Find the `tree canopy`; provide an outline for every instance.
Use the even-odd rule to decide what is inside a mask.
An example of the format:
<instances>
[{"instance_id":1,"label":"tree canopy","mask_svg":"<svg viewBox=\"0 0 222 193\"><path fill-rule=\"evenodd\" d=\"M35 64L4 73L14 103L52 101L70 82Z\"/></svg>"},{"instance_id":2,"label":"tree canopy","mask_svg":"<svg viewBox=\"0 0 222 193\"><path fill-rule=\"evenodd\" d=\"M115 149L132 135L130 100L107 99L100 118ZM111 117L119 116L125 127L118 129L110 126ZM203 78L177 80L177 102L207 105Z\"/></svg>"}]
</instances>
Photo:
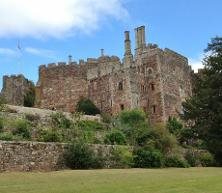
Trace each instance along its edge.
<instances>
[{"instance_id":1,"label":"tree canopy","mask_svg":"<svg viewBox=\"0 0 222 193\"><path fill-rule=\"evenodd\" d=\"M214 37L208 45L208 46L205 50L206 55L203 61L204 69L202 70L196 75L193 93L193 96L189 99L183 104L184 110L184 114L183 118L191 124L193 130L194 128L197 132L199 137L203 140L205 145L215 156L218 165L222 165L222 37Z\"/></svg>"}]
</instances>

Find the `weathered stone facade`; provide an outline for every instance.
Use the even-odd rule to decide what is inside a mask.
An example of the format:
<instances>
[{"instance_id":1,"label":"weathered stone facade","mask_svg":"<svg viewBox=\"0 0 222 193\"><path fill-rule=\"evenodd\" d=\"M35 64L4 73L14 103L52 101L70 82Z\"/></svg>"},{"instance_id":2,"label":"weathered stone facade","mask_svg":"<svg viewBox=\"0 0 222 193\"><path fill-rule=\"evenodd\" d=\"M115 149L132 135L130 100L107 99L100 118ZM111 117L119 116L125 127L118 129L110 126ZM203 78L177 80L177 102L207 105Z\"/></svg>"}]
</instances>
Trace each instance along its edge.
<instances>
[{"instance_id":1,"label":"weathered stone facade","mask_svg":"<svg viewBox=\"0 0 222 193\"><path fill-rule=\"evenodd\" d=\"M64 153L68 147L67 144L61 143L52 143L30 142L14 142L0 141L0 172L7 171L51 171L64 169L66 168L64 158ZM96 154L102 154L107 160L104 167L109 168L115 166L115 162L111 158L113 149L115 149L115 146L107 145L91 145L90 147L94 152ZM130 147L127 148L131 151Z\"/></svg>"},{"instance_id":2,"label":"weathered stone facade","mask_svg":"<svg viewBox=\"0 0 222 193\"><path fill-rule=\"evenodd\" d=\"M156 44L146 44L145 27L143 26L135 29L136 37L136 47L134 56L131 52L131 43L129 31L125 31L125 48L124 57L122 62L117 56L104 56L103 54L97 59L90 58L86 61L80 60L79 64L69 61L69 63L49 64L48 66L42 65L39 69L39 80L36 87L36 107L52 109L56 108L65 111L75 111L75 106L81 97L90 98L102 112L116 114L124 109L141 108L148 113L152 123L161 122L165 122L169 116L177 116L182 110L181 104L186 98L192 94L191 84L193 72L188 64L188 59L169 49L160 49Z\"/></svg>"},{"instance_id":3,"label":"weathered stone facade","mask_svg":"<svg viewBox=\"0 0 222 193\"><path fill-rule=\"evenodd\" d=\"M19 76L13 75L11 76L4 76L3 79L3 88L1 92L1 96L4 97L7 103L13 105L23 105L24 101L24 98L26 94L31 88L33 85L33 83L27 79L22 75L17 75Z\"/></svg>"}]
</instances>

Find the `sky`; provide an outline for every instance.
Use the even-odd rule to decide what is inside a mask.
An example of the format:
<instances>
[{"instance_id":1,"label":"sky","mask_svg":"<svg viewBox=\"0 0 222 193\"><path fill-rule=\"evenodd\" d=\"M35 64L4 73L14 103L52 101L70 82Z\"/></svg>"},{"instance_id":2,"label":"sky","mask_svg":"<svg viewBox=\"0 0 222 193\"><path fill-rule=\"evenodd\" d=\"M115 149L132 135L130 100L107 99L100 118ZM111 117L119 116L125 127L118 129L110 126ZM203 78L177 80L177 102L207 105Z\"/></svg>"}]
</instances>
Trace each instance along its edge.
<instances>
[{"instance_id":1,"label":"sky","mask_svg":"<svg viewBox=\"0 0 222 193\"><path fill-rule=\"evenodd\" d=\"M147 43L154 43L158 44L160 48L169 48L187 57L192 68L196 70L201 67L201 61L204 56L203 52L211 38L222 35L222 24L221 26L222 13L221 9L222 5L222 0L0 0L0 90L2 87L2 75L23 74L27 78L36 82L38 79L38 69L39 65L47 63L68 61L68 55L72 55L73 60L86 59L100 56L100 49L104 49L106 55L116 55L122 59L124 51L124 31L129 30L132 42L132 49L135 48L134 28L143 25L146 27L146 39Z\"/></svg>"}]
</instances>

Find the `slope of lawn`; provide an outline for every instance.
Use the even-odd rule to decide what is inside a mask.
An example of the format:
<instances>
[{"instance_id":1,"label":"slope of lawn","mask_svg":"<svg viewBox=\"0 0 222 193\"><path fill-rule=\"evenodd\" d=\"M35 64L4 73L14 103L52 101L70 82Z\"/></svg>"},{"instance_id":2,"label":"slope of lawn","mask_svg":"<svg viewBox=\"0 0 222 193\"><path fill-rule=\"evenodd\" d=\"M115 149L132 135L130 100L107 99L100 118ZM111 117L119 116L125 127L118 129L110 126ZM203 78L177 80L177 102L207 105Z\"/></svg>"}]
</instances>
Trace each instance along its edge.
<instances>
[{"instance_id":1,"label":"slope of lawn","mask_svg":"<svg viewBox=\"0 0 222 193\"><path fill-rule=\"evenodd\" d=\"M114 170L82 170L70 171L72 170L46 173L0 173L0 193L75 193L222 193L222 168L189 168L187 169L136 169Z\"/></svg>"}]
</instances>

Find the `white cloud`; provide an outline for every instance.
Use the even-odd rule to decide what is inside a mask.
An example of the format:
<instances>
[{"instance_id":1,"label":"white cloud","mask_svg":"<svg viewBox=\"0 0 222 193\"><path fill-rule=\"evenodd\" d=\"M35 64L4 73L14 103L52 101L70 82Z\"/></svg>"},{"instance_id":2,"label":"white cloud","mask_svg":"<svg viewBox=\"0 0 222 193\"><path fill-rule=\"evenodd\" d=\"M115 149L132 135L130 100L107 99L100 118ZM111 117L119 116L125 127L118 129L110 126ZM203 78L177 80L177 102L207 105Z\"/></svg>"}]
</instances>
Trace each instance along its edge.
<instances>
[{"instance_id":1,"label":"white cloud","mask_svg":"<svg viewBox=\"0 0 222 193\"><path fill-rule=\"evenodd\" d=\"M4 55L9 56L15 56L19 53L15 50L10 48L0 48L0 55L2 55L6 56Z\"/></svg>"},{"instance_id":2,"label":"white cloud","mask_svg":"<svg viewBox=\"0 0 222 193\"><path fill-rule=\"evenodd\" d=\"M10 57L18 57L23 55L30 54L36 56L47 58L55 58L56 53L55 52L55 51L47 49L31 47L22 47L18 49L4 48L0 48L0 54L1 56Z\"/></svg>"},{"instance_id":3,"label":"white cloud","mask_svg":"<svg viewBox=\"0 0 222 193\"><path fill-rule=\"evenodd\" d=\"M79 31L86 33L88 33L98 28L101 22L108 17L112 17L117 19L121 19L127 17L127 12L122 3L123 0L0 0L0 37L11 36L23 36L40 37L44 36L57 37L61 37L69 35Z\"/></svg>"},{"instance_id":4,"label":"white cloud","mask_svg":"<svg viewBox=\"0 0 222 193\"><path fill-rule=\"evenodd\" d=\"M52 50L38 48L30 47L25 47L24 50L25 52L33 55L43 57L50 58L54 58L55 56L55 52Z\"/></svg>"}]
</instances>

